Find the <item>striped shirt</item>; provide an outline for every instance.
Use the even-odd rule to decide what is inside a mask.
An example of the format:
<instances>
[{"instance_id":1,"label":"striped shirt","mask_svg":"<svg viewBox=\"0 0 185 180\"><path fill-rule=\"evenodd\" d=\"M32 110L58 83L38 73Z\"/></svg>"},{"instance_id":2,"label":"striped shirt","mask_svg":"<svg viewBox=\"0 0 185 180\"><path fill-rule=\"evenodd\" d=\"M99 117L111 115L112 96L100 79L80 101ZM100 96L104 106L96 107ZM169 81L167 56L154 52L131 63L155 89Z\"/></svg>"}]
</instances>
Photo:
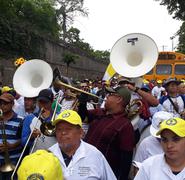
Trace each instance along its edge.
<instances>
[{"instance_id":1,"label":"striped shirt","mask_svg":"<svg viewBox=\"0 0 185 180\"><path fill-rule=\"evenodd\" d=\"M16 141L21 140L21 127L22 121L23 119L15 113L14 113L13 117L7 121L4 121L5 133L7 143L8 143L12 144L18 142ZM22 150L21 145L16 148L17 149L9 150L8 152L10 159L12 163L16 164L16 163L20 156ZM2 127L2 122L0 125L0 144L4 143L2 137L3 139L2 132L3 134ZM0 163L1 165L4 164L4 157L5 153L3 152L4 153L0 153Z\"/></svg>"}]
</instances>

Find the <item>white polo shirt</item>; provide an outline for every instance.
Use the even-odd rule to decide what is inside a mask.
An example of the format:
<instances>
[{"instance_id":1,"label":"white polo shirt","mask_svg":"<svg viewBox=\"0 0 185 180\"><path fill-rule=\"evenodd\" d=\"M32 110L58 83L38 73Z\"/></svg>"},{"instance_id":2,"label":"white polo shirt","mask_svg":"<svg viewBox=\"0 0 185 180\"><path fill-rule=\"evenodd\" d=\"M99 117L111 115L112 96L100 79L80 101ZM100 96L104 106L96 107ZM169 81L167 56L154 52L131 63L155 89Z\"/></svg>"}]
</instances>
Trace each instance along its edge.
<instances>
[{"instance_id":1,"label":"white polo shirt","mask_svg":"<svg viewBox=\"0 0 185 180\"><path fill-rule=\"evenodd\" d=\"M63 175L66 180L112 180L116 180L116 178L113 172L108 163L103 155L98 149L91 145L83 141L81 141L81 143L79 147L76 151L72 158L72 159L67 167L66 166L58 143L49 148L50 151L54 153L54 154L60 161L62 167Z\"/></svg>"},{"instance_id":2,"label":"white polo shirt","mask_svg":"<svg viewBox=\"0 0 185 180\"><path fill-rule=\"evenodd\" d=\"M143 140L139 145L136 150L136 155L135 153L134 161L142 163L144 160L150 157L158 154L162 154L163 152L163 151L162 147L160 143L157 139L157 138L151 135L147 137L143 139Z\"/></svg>"},{"instance_id":3,"label":"white polo shirt","mask_svg":"<svg viewBox=\"0 0 185 180\"><path fill-rule=\"evenodd\" d=\"M184 168L180 173L176 175L174 174L173 173L168 165L165 161L164 154L159 154L161 155L156 155L149 158L144 161L141 166L139 170L134 179L135 180L185 180L185 166Z\"/></svg>"}]
</instances>

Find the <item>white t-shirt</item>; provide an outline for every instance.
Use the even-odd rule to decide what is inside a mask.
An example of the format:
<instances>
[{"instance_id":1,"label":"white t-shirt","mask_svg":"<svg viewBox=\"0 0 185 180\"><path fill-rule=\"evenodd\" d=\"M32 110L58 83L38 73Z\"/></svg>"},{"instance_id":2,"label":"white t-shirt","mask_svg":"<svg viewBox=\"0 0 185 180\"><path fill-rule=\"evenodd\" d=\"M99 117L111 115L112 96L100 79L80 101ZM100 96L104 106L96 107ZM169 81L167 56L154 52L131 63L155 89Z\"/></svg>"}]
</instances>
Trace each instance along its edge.
<instances>
[{"instance_id":1,"label":"white t-shirt","mask_svg":"<svg viewBox=\"0 0 185 180\"><path fill-rule=\"evenodd\" d=\"M157 138L151 135L150 136L145 138L139 145L136 150L136 155L135 153L134 161L140 162L140 163L147 159L148 158L155 155L163 153L163 150L160 143L157 139Z\"/></svg>"},{"instance_id":2,"label":"white t-shirt","mask_svg":"<svg viewBox=\"0 0 185 180\"><path fill-rule=\"evenodd\" d=\"M178 114L175 109L174 108L174 107L168 98L162 103L162 105L165 111L166 111L173 114L175 118L176 117L180 117L180 113L183 112L184 110L184 104L183 100L181 96L176 96L178 97L171 97L171 100L175 103L173 104L177 104L178 108L178 112L179 112Z\"/></svg>"},{"instance_id":3,"label":"white t-shirt","mask_svg":"<svg viewBox=\"0 0 185 180\"><path fill-rule=\"evenodd\" d=\"M63 99L60 105L61 109L60 112L63 112L64 110L71 109L74 102L73 98L72 100L69 100Z\"/></svg>"},{"instance_id":4,"label":"white t-shirt","mask_svg":"<svg viewBox=\"0 0 185 180\"><path fill-rule=\"evenodd\" d=\"M169 166L166 162L164 156L164 154L159 154L161 155L156 155L149 158L144 161L141 166L139 170L134 179L135 180L185 180L185 168L179 173L176 175L172 172Z\"/></svg>"},{"instance_id":5,"label":"white t-shirt","mask_svg":"<svg viewBox=\"0 0 185 180\"><path fill-rule=\"evenodd\" d=\"M76 151L72 158L72 159L67 167L64 161L63 156L59 147L59 144L57 143L48 149L50 150L50 151L54 153L54 154L60 161L62 168L64 179L69 180L88 180L86 179L93 180L116 180L116 178L113 172L105 158L101 152L95 147L83 141L81 141L81 143L79 147Z\"/></svg>"},{"instance_id":6,"label":"white t-shirt","mask_svg":"<svg viewBox=\"0 0 185 180\"><path fill-rule=\"evenodd\" d=\"M166 88L162 87L155 86L152 90L151 92L153 96L154 96L158 99L160 99L161 95L161 92L166 90L164 89Z\"/></svg>"}]
</instances>

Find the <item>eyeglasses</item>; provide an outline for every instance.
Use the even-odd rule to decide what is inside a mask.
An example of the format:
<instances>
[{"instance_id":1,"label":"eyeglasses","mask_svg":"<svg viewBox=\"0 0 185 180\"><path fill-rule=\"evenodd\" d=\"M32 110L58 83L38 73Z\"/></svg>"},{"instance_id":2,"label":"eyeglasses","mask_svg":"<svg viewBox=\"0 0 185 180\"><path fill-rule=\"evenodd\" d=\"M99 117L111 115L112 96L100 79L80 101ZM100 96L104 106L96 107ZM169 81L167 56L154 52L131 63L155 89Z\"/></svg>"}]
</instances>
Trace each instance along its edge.
<instances>
[{"instance_id":1,"label":"eyeglasses","mask_svg":"<svg viewBox=\"0 0 185 180\"><path fill-rule=\"evenodd\" d=\"M116 93L108 93L108 96L113 96L120 97L120 95Z\"/></svg>"}]
</instances>

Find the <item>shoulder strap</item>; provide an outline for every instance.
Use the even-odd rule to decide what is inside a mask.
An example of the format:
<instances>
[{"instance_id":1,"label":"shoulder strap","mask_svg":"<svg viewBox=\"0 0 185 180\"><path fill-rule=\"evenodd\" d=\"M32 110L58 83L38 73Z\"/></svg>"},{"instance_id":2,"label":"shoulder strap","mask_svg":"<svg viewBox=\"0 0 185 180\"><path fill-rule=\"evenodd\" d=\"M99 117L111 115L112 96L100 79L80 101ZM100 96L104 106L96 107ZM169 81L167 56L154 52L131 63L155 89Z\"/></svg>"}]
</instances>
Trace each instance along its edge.
<instances>
[{"instance_id":1,"label":"shoulder strap","mask_svg":"<svg viewBox=\"0 0 185 180\"><path fill-rule=\"evenodd\" d=\"M178 110L178 109L177 105L175 105L171 98L168 96L169 101L170 101L174 108L177 113L179 113Z\"/></svg>"}]
</instances>

